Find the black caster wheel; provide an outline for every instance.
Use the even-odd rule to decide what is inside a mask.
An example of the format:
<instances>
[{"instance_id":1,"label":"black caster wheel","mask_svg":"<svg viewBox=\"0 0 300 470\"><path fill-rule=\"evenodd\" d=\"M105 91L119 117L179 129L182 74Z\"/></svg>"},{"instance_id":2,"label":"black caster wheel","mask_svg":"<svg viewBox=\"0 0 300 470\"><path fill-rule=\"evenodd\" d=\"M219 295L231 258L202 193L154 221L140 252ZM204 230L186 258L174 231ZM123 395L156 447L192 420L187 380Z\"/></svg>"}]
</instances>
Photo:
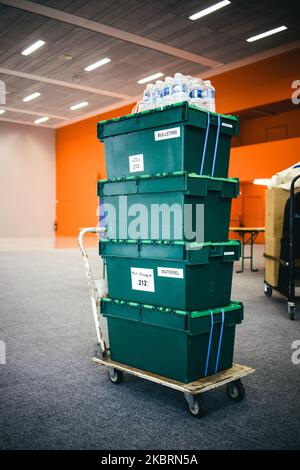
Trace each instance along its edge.
<instances>
[{"instance_id":1,"label":"black caster wheel","mask_svg":"<svg viewBox=\"0 0 300 470\"><path fill-rule=\"evenodd\" d=\"M291 320L293 321L295 318L295 305L288 305L288 312L290 317L290 321Z\"/></svg>"},{"instance_id":2,"label":"black caster wheel","mask_svg":"<svg viewBox=\"0 0 300 470\"><path fill-rule=\"evenodd\" d=\"M204 414L204 409L201 401L199 396L197 396L190 394L185 394L185 398L187 403L188 410L191 415L196 418L201 418Z\"/></svg>"},{"instance_id":3,"label":"black caster wheel","mask_svg":"<svg viewBox=\"0 0 300 470\"><path fill-rule=\"evenodd\" d=\"M123 382L124 376L123 372L119 370L114 368L110 368L109 370L108 368L108 376L110 381L115 384L120 384Z\"/></svg>"},{"instance_id":4,"label":"black caster wheel","mask_svg":"<svg viewBox=\"0 0 300 470\"><path fill-rule=\"evenodd\" d=\"M103 352L99 343L96 343L94 349L94 357L98 358L96 359L101 359L105 357L106 356L106 352Z\"/></svg>"},{"instance_id":5,"label":"black caster wheel","mask_svg":"<svg viewBox=\"0 0 300 470\"><path fill-rule=\"evenodd\" d=\"M273 291L272 287L266 284L264 286L264 292L267 297L271 297L273 292Z\"/></svg>"},{"instance_id":6,"label":"black caster wheel","mask_svg":"<svg viewBox=\"0 0 300 470\"><path fill-rule=\"evenodd\" d=\"M234 381L227 384L227 393L230 399L234 401L238 401L239 402L243 400L245 396L245 390L243 385L240 379L235 381Z\"/></svg>"}]
</instances>

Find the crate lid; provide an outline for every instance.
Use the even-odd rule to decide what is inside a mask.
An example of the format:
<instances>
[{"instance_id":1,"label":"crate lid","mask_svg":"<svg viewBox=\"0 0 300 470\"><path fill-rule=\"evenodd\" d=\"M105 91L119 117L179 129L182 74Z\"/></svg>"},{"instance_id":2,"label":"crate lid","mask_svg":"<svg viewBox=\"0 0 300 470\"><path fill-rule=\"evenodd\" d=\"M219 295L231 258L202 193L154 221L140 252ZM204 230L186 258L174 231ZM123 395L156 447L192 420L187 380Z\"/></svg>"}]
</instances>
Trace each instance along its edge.
<instances>
[{"instance_id":1,"label":"crate lid","mask_svg":"<svg viewBox=\"0 0 300 470\"><path fill-rule=\"evenodd\" d=\"M188 248L193 249L197 249L208 246L239 246L240 242L237 240L229 240L225 242L205 242L201 243L195 242L189 242L178 240L175 241L171 240L161 240L139 239L118 239L100 238L100 242L103 243L126 244L141 244L157 246L165 245L172 246L182 246L188 249Z\"/></svg>"},{"instance_id":2,"label":"crate lid","mask_svg":"<svg viewBox=\"0 0 300 470\"><path fill-rule=\"evenodd\" d=\"M119 177L107 179L102 179L98 180L98 184L114 183L135 181L169 178L181 176L187 176L188 178L201 180L218 181L227 183L231 182L238 183L238 178L213 177L206 175L201 175L194 173L190 173L183 171L175 171L170 173L164 172L166 173L145 174L141 175L133 175L125 177Z\"/></svg>"},{"instance_id":3,"label":"crate lid","mask_svg":"<svg viewBox=\"0 0 300 470\"><path fill-rule=\"evenodd\" d=\"M224 322L225 327L229 327L241 323L243 316L243 303L234 301L224 307L216 308L199 312L190 312L163 307L124 301L107 298L102 298L101 301L103 315L109 317L113 317L131 321L139 321L147 325L155 325L161 328L174 329L185 333L191 336L210 332L212 324L219 324ZM134 311L134 316L131 315Z\"/></svg>"},{"instance_id":4,"label":"crate lid","mask_svg":"<svg viewBox=\"0 0 300 470\"><path fill-rule=\"evenodd\" d=\"M99 253L104 259L117 258L122 258L133 259L133 258L158 260L163 259L182 263L186 265L199 265L207 264L214 258L220 259L224 262L230 262L237 261L240 257L240 241L236 240L232 240L225 242L203 242L205 243L167 240L156 240L156 241L140 239L133 240L127 239L117 239L101 238L99 244Z\"/></svg>"},{"instance_id":5,"label":"crate lid","mask_svg":"<svg viewBox=\"0 0 300 470\"><path fill-rule=\"evenodd\" d=\"M181 102L170 105L123 116L110 119L98 122L97 129L97 134L99 140L118 135L125 134L137 131L160 127L176 123L181 123L205 129L209 118L212 125L218 125L219 120L221 125L221 132L227 134L236 135L238 131L239 121L237 117L230 115L219 114L195 107L194 105L190 105L186 102Z\"/></svg>"},{"instance_id":6,"label":"crate lid","mask_svg":"<svg viewBox=\"0 0 300 470\"><path fill-rule=\"evenodd\" d=\"M127 305L138 308L144 308L155 311L159 311L168 314L173 314L187 316L193 318L195 318L207 316L211 316L211 313L215 315L221 313L222 311L227 312L233 311L241 308L243 304L238 301L231 301L227 306L209 309L202 311L196 311L190 312L182 310L160 306L158 306L147 304L143 304L135 302L126 301L118 299L114 299L107 297L103 297L100 302L109 303L113 303L121 305Z\"/></svg>"},{"instance_id":7,"label":"crate lid","mask_svg":"<svg viewBox=\"0 0 300 470\"><path fill-rule=\"evenodd\" d=\"M224 178L199 175L182 171L177 171L169 174L163 173L159 173L151 175L134 176L101 180L98 180L97 193L100 198L104 196L113 196L148 193L181 192L186 195L206 197L209 191L219 191L221 198L234 198L238 196L239 192L239 181L235 178Z\"/></svg>"}]
</instances>

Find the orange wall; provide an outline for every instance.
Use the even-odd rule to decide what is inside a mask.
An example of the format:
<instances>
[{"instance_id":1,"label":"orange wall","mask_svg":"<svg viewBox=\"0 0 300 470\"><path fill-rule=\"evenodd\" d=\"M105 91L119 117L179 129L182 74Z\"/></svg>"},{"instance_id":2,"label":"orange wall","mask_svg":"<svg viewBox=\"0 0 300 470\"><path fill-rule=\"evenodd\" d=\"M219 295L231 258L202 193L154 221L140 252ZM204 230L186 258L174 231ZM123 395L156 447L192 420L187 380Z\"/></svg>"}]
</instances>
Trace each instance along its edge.
<instances>
[{"instance_id":1,"label":"orange wall","mask_svg":"<svg viewBox=\"0 0 300 470\"><path fill-rule=\"evenodd\" d=\"M217 111L221 113L232 113L243 110L257 107L262 105L290 99L293 91L291 85L293 81L300 78L300 48L283 54L218 75L212 78L216 93Z\"/></svg>"},{"instance_id":2,"label":"orange wall","mask_svg":"<svg viewBox=\"0 0 300 470\"><path fill-rule=\"evenodd\" d=\"M256 178L269 178L276 173L300 161L300 138L288 139L245 146L232 148L231 154L229 174L233 177L238 176L241 183L241 194L233 204L231 218L231 225L235 225L237 220L240 220L241 224L245 226L264 226L265 210L265 205L264 194L267 187L261 186L256 186L247 182ZM264 236L260 235L257 240L258 243L264 243ZM247 204L245 204L245 195L247 199Z\"/></svg>"},{"instance_id":3,"label":"orange wall","mask_svg":"<svg viewBox=\"0 0 300 470\"><path fill-rule=\"evenodd\" d=\"M56 188L57 200L56 209L57 235L70 236L77 235L80 228L97 224L97 204L96 189L97 179L105 177L104 145L97 140L96 131L97 122L103 120L130 113L132 109L132 105L117 109L119 110L96 116L58 129L56 135Z\"/></svg>"},{"instance_id":4,"label":"orange wall","mask_svg":"<svg viewBox=\"0 0 300 470\"><path fill-rule=\"evenodd\" d=\"M237 199L233 200L232 207L230 225L232 227L240 226L249 227L265 227L265 198L266 186L255 185L250 181L240 181L240 195ZM256 240L257 243L264 243L264 234L260 233ZM237 238L237 233L231 231L230 238Z\"/></svg>"},{"instance_id":5,"label":"orange wall","mask_svg":"<svg viewBox=\"0 0 300 470\"><path fill-rule=\"evenodd\" d=\"M96 224L97 220L96 212L97 208L96 187L97 178L105 176L104 152L103 144L99 143L96 136L96 125L97 121L131 113L132 105L58 129L56 135L57 171L57 222L59 235L77 235L80 227ZM231 113L290 98L292 81L300 78L300 64L298 59L300 50L294 51L222 74L213 78L213 82L217 92L217 112ZM291 138L285 140L233 147L231 153L230 176L239 177L243 182L258 178L268 177L299 160L300 150L300 138ZM290 137L298 134L296 121L299 117L299 110L288 113L290 117L286 118L292 129ZM257 124L249 122L246 124L254 139L256 134L263 132L257 129ZM255 222L254 214L249 208L248 219ZM245 130L241 143L248 144ZM256 225L262 225L257 219Z\"/></svg>"},{"instance_id":6,"label":"orange wall","mask_svg":"<svg viewBox=\"0 0 300 470\"><path fill-rule=\"evenodd\" d=\"M300 160L300 136L298 138L274 141L263 143L232 148L231 153L229 174L232 178L238 176L242 181L251 180L255 178L268 178L280 171L292 165Z\"/></svg>"},{"instance_id":7,"label":"orange wall","mask_svg":"<svg viewBox=\"0 0 300 470\"><path fill-rule=\"evenodd\" d=\"M295 110L274 115L252 119L249 119L241 122L239 135L233 139L232 144L233 147L239 146L250 145L269 141L287 139L296 137L300 137L300 105L298 106L294 106Z\"/></svg>"}]
</instances>

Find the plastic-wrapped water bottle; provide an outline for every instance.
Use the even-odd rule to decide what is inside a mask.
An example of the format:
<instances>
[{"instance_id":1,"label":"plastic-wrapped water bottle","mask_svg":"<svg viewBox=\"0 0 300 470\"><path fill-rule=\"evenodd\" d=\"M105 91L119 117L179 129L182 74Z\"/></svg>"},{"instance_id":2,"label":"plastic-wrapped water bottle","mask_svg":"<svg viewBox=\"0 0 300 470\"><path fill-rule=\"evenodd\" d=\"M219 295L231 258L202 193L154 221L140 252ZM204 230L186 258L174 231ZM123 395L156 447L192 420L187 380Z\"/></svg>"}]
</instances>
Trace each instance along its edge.
<instances>
[{"instance_id":1,"label":"plastic-wrapped water bottle","mask_svg":"<svg viewBox=\"0 0 300 470\"><path fill-rule=\"evenodd\" d=\"M156 87L152 84L148 84L143 94L143 103L142 110L148 110L152 109L153 105L153 96L155 88Z\"/></svg>"},{"instance_id":2,"label":"plastic-wrapped water bottle","mask_svg":"<svg viewBox=\"0 0 300 470\"><path fill-rule=\"evenodd\" d=\"M154 92L153 107L155 108L164 106L163 105L163 92L164 82L160 80L157 80L156 83Z\"/></svg>"},{"instance_id":3,"label":"plastic-wrapped water bottle","mask_svg":"<svg viewBox=\"0 0 300 470\"><path fill-rule=\"evenodd\" d=\"M215 89L212 85L210 80L205 80L204 83L205 87L204 94L204 99L206 103L207 109L212 112L215 112Z\"/></svg>"},{"instance_id":4,"label":"plastic-wrapped water bottle","mask_svg":"<svg viewBox=\"0 0 300 470\"><path fill-rule=\"evenodd\" d=\"M136 108L136 112L141 112L145 110L147 105L147 101L146 90L144 90L142 99L137 102Z\"/></svg>"},{"instance_id":5,"label":"plastic-wrapped water bottle","mask_svg":"<svg viewBox=\"0 0 300 470\"><path fill-rule=\"evenodd\" d=\"M172 96L173 78L171 77L166 77L165 80L163 87L163 106L166 106L172 104Z\"/></svg>"},{"instance_id":6,"label":"plastic-wrapped water bottle","mask_svg":"<svg viewBox=\"0 0 300 470\"><path fill-rule=\"evenodd\" d=\"M190 102L190 93L193 87L194 81L195 79L191 76L187 75L189 76L186 76L187 89L188 99L189 104Z\"/></svg>"},{"instance_id":7,"label":"plastic-wrapped water bottle","mask_svg":"<svg viewBox=\"0 0 300 470\"><path fill-rule=\"evenodd\" d=\"M186 78L180 73L176 73L173 80L172 93L172 103L175 103L184 101L188 101L188 87Z\"/></svg>"},{"instance_id":8,"label":"plastic-wrapped water bottle","mask_svg":"<svg viewBox=\"0 0 300 470\"><path fill-rule=\"evenodd\" d=\"M189 93L189 103L199 108L206 109L203 95L205 87L203 81L200 79L193 79L190 84Z\"/></svg>"}]
</instances>

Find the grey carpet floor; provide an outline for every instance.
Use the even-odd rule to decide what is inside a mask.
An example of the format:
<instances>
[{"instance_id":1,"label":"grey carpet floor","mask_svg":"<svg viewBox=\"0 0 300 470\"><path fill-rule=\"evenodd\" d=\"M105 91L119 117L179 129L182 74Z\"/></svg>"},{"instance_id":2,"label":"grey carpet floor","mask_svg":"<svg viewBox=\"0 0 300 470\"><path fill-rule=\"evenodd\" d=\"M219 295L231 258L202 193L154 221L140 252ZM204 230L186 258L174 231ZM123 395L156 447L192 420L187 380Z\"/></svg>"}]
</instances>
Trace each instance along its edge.
<instances>
[{"instance_id":1,"label":"grey carpet floor","mask_svg":"<svg viewBox=\"0 0 300 470\"><path fill-rule=\"evenodd\" d=\"M294 323L288 319L285 302L276 295L270 300L263 295L263 272L235 274L232 298L245 302L245 321L237 330L235 361L256 367L256 373L244 379L247 396L242 403L230 402L223 389L205 393L203 399L207 414L200 421L187 414L183 394L128 375L123 385L115 386L108 381L106 370L91 362L95 336L89 299L81 257L77 250L52 250L29 252L0 252L0 340L6 342L6 365L0 365L0 449L251 449L294 449L300 447L300 408L299 403L300 381L300 366L292 363L292 342L300 338L300 314ZM256 261L262 266L261 249Z\"/></svg>"}]
</instances>

